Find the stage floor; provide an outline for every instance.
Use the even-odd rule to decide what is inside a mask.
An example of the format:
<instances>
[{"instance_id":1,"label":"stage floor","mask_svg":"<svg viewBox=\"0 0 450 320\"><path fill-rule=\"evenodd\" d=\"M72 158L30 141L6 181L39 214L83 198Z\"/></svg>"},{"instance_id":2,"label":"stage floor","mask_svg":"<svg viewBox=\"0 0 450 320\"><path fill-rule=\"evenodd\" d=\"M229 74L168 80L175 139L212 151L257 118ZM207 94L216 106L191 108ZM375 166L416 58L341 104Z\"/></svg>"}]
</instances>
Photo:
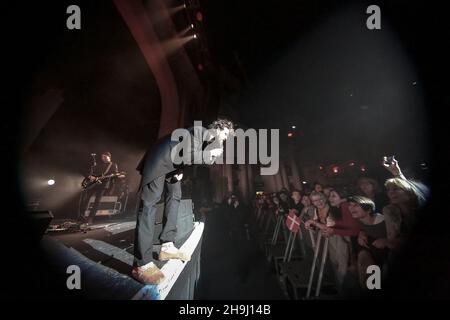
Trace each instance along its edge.
<instances>
[{"instance_id":1,"label":"stage floor","mask_svg":"<svg viewBox=\"0 0 450 320\"><path fill-rule=\"evenodd\" d=\"M119 217L99 219L91 231L73 233L55 232L47 233L46 237L81 256L91 264L102 270L101 275L97 272L88 278L83 286L90 289L87 299L168 299L232 300L249 299L272 300L282 300L287 298L280 286L279 280L273 270L273 264L267 262L265 255L261 250L252 231L249 239L230 238L226 215L219 210L215 210L203 217L204 223L197 222L194 231L183 240L184 244L188 243L193 253L193 259L185 265L180 261L171 260L171 266L157 261L158 266L170 274L168 277L171 281L158 287L143 286L130 277L133 258L133 248L135 217ZM155 255L160 246L155 245ZM67 279L67 274L62 275Z\"/></svg>"},{"instance_id":2,"label":"stage floor","mask_svg":"<svg viewBox=\"0 0 450 320\"><path fill-rule=\"evenodd\" d=\"M157 286L143 285L131 278L131 271L133 260L134 229L136 224L135 217L116 217L112 218L102 217L88 230L76 232L58 231L48 231L43 240L44 245L50 255L56 259L63 254L67 259L80 262L85 266L84 270L80 267L85 278L85 284L92 292L85 291L86 298L125 299L153 299L158 300L184 298L193 298L193 289L199 273L201 243L204 226L203 222L196 222L193 231L175 245L192 254L192 259L189 263L171 259L167 262L160 262L155 259L155 262L166 276L166 281ZM107 281L116 283L109 297L106 289L111 286ZM187 289L185 284L176 284L180 278L189 279ZM153 250L156 259L161 246L155 245ZM104 278L106 287L102 288L100 277ZM69 255L61 253L66 249L70 251ZM123 286L123 295L119 292ZM93 285L93 281L100 285ZM87 277L84 273L90 273ZM51 223L58 223L58 220Z\"/></svg>"}]
</instances>

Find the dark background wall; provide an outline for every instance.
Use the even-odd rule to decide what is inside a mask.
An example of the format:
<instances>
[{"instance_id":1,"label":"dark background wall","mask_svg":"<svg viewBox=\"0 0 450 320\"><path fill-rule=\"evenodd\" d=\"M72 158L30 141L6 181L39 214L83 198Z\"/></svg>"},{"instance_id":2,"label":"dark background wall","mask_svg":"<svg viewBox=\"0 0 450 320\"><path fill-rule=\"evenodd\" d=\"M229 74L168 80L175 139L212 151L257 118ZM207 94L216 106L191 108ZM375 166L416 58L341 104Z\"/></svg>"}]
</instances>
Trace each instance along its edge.
<instances>
[{"instance_id":1,"label":"dark background wall","mask_svg":"<svg viewBox=\"0 0 450 320\"><path fill-rule=\"evenodd\" d=\"M82 4L82 30L65 31L65 5L39 4L39 12L45 12L46 21L40 21L36 14L37 31L29 30L22 40L29 41L35 59L40 63L35 66L32 78L27 79L32 87L25 91L27 111L43 108L50 103L60 103L29 148L24 152L21 160L20 177L26 199L41 199L41 207L52 210L57 217L63 216L74 217L81 181L88 172L91 164L91 153L97 153L97 161L100 161L100 152L109 150L113 155L113 161L118 162L120 170L126 171L131 190L135 191L140 179L135 169L146 149L157 138L160 115L160 99L157 85L137 45L112 2L106 1L100 6L87 3ZM39 118L40 112L28 112L22 122L34 123L33 119L26 119L31 114ZM57 183L53 186L46 186L47 179L54 179Z\"/></svg>"}]
</instances>

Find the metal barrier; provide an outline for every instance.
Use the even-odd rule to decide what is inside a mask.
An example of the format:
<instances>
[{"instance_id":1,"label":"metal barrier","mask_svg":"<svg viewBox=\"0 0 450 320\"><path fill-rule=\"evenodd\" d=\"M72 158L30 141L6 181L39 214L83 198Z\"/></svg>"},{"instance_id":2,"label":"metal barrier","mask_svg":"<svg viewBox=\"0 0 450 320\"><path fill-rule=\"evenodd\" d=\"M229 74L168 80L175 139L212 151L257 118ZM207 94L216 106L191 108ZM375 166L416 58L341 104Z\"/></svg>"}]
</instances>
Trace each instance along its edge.
<instances>
[{"instance_id":1,"label":"metal barrier","mask_svg":"<svg viewBox=\"0 0 450 320\"><path fill-rule=\"evenodd\" d=\"M277 241L279 235L279 231L283 221L283 217L282 215L278 215L274 231L271 243L271 245L275 245Z\"/></svg>"},{"instance_id":2,"label":"metal barrier","mask_svg":"<svg viewBox=\"0 0 450 320\"><path fill-rule=\"evenodd\" d=\"M306 297L307 299L310 298L315 271L321 245L322 235L319 230L315 245L314 256L311 268ZM315 293L315 297L318 297L320 295L321 285L322 285L323 273L328 253L328 248L329 238L324 238L322 250L322 256L320 264L319 274Z\"/></svg>"}]
</instances>

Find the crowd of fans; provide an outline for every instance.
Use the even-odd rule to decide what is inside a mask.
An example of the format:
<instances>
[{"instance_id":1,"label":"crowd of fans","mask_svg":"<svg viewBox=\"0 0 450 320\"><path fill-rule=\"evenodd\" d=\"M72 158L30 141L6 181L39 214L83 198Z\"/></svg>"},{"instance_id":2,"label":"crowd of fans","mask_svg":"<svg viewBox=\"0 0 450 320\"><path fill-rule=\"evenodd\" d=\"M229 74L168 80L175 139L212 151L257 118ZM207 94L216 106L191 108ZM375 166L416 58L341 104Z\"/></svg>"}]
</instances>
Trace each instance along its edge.
<instances>
[{"instance_id":1,"label":"crowd of fans","mask_svg":"<svg viewBox=\"0 0 450 320\"><path fill-rule=\"evenodd\" d=\"M346 296L346 289L357 286L359 290L367 290L367 266L376 265L381 269L383 277L387 273L390 265L395 259L396 255L413 231L418 211L427 201L429 193L428 188L422 183L408 179L404 176L396 160L384 158L383 165L393 176L384 183L384 188L380 187L376 180L366 177L358 179L353 185L339 186L326 186L316 183L311 190L284 190L270 194L264 193L256 196L254 204L255 216L258 221L267 220L263 219L281 215L285 217L292 211L301 219L301 230L304 234L302 241L311 248L315 235L320 232L322 236L329 239L328 255L335 277L335 285L339 295Z\"/></svg>"}]
</instances>

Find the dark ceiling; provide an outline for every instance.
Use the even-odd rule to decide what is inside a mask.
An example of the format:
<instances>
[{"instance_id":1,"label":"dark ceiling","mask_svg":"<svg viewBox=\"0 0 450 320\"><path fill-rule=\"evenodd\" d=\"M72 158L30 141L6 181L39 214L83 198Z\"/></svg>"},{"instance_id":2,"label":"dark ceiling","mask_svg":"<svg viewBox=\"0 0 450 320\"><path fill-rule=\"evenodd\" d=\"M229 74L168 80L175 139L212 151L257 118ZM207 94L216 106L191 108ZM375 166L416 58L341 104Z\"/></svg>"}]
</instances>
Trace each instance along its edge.
<instances>
[{"instance_id":1,"label":"dark ceiling","mask_svg":"<svg viewBox=\"0 0 450 320\"><path fill-rule=\"evenodd\" d=\"M364 1L246 1L230 0L226 1L201 1L206 13L205 23L210 49L216 63L224 65L246 84L236 105L242 122L250 127L279 128L286 134L292 124L297 127L294 140L307 162L316 163L323 161L331 163L353 159L376 162L384 154L395 154L407 164L416 163L430 158L431 132L438 107L436 99L442 98L440 71L449 66L437 62L446 60L442 47L442 38L447 32L442 20L438 20L439 8L425 1L377 1L381 9L382 29L373 31L366 28L366 8L372 3Z\"/></svg>"},{"instance_id":2,"label":"dark ceiling","mask_svg":"<svg viewBox=\"0 0 450 320\"><path fill-rule=\"evenodd\" d=\"M447 50L443 44L448 37L442 8L427 1L381 1L382 30L370 31L365 26L367 2L361 1L249 1L228 0L224 1L200 1L204 12L204 28L213 61L240 79L244 84L230 101L238 113L240 122L254 128L281 128L284 137L291 125L297 125L293 143L298 146L302 161L313 163L326 162L332 163L355 158L369 161L386 153L399 155L402 160L416 163L429 158L430 140L446 135L439 108L449 103L445 79L439 75L448 73ZM9 5L1 22L5 45L3 51L7 65L4 75L8 101L3 95L4 105L16 106L4 110L3 130L8 139L8 150L13 154L21 127L21 107L25 103L36 75L48 69L59 86L75 85L84 95L86 101L66 110L74 119L69 130L87 118L94 119L105 114L103 107L107 105L121 105L120 101L130 101L137 106L148 93L145 84L153 81L150 74L144 82L131 71L121 67L114 58L119 54L126 55L137 64L142 64L138 53L126 53L119 47L124 43L132 44L132 39L119 20L110 1L82 2L85 26L83 33L68 33L65 27L67 1L51 3L29 3L25 10L19 2ZM112 116L105 122L113 136L125 142L135 140L136 131L116 130L117 117L122 119L121 124L135 124L122 113ZM119 91L111 92L95 83L124 83L136 93L127 95ZM122 69L121 77L111 76L110 70ZM88 127L76 134L90 133ZM143 127L155 124L141 123ZM55 119L68 115L58 114Z\"/></svg>"}]
</instances>

